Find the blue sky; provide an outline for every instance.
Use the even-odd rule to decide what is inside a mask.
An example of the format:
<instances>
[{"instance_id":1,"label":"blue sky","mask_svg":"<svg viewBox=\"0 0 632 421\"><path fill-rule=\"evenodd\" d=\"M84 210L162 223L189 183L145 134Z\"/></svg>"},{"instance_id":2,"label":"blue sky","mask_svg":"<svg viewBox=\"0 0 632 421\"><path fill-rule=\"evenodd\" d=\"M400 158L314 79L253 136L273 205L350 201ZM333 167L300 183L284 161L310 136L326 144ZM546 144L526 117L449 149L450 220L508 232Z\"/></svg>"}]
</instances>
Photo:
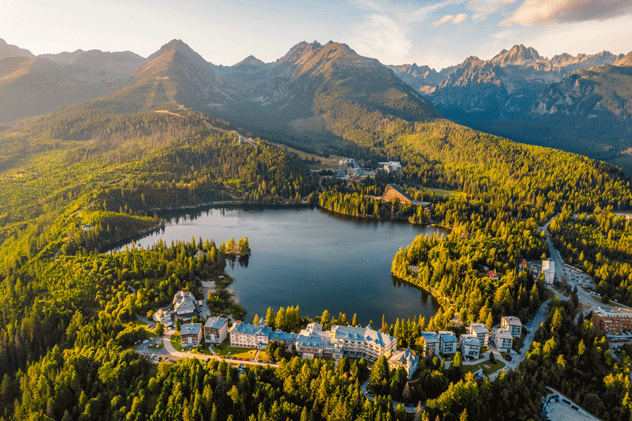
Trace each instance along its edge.
<instances>
[{"instance_id":1,"label":"blue sky","mask_svg":"<svg viewBox=\"0 0 632 421\"><path fill-rule=\"evenodd\" d=\"M36 54L93 49L108 51L130 50L146 57L174 38L182 39L207 60L215 64L231 65L251 54L267 62L276 60L299 41L340 42L347 43L360 54L378 59L385 64L418 63L437 68L458 64L472 54L487 60L503 49L518 44L535 47L542 55L550 57L563 52L591 54L606 50L616 53L632 52L632 0L438 0L392 1L364 0L270 1L130 0L2 0L0 18L0 38Z\"/></svg>"}]
</instances>

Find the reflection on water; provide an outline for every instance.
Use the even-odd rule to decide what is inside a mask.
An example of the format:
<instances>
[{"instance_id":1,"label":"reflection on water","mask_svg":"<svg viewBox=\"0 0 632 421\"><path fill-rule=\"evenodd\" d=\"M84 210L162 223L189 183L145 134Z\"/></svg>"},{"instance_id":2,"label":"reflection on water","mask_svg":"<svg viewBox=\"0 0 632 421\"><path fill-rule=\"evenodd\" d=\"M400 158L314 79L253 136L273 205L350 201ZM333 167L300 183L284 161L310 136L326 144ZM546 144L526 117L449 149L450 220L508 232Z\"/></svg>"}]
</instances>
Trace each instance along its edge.
<instances>
[{"instance_id":1,"label":"reflection on water","mask_svg":"<svg viewBox=\"0 0 632 421\"><path fill-rule=\"evenodd\" d=\"M167 215L160 215L167 220L166 228L139 240L145 247L153 245L161 238L168 244L175 240L190 241L192 237L213 240L218 244L233 237L237 240L247 235L252 252L251 256L227 260L227 273L236 280L231 286L236 299L248 312L247 320L251 320L255 313L264 316L268 307L277 308L298 304L303 315L318 316L326 308L336 317L340 311L346 313L349 320L356 312L360 323L379 322L383 313L391 323L397 318L411 318L421 315L427 318L435 314L439 306L432 296L410 284L392 278L390 271L392 259L399 248L410 244L417 235L438 233L443 235L444 230L434 227L422 227L394 221L370 221L336 215L316 209L304 208L265 209L257 208L223 208L174 212Z\"/></svg>"}]
</instances>

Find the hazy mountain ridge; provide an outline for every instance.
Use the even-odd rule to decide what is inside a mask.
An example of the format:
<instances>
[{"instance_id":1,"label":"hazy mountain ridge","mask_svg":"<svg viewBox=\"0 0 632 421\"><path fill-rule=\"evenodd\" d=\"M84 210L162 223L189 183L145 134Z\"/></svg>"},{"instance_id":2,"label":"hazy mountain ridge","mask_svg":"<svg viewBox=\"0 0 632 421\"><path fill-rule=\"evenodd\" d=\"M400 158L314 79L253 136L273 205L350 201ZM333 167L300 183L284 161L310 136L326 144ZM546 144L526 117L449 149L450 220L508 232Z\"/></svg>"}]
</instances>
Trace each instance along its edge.
<instances>
[{"instance_id":1,"label":"hazy mountain ridge","mask_svg":"<svg viewBox=\"0 0 632 421\"><path fill-rule=\"evenodd\" d=\"M0 38L0 59L11 57L35 57L29 50L20 48L20 47L7 43L4 39Z\"/></svg>"},{"instance_id":2,"label":"hazy mountain ridge","mask_svg":"<svg viewBox=\"0 0 632 421\"><path fill-rule=\"evenodd\" d=\"M400 120L408 122L432 120L444 114L458 122L525 142L557 147L591 155L594 148L577 143L567 147L573 136L592 136L598 121L608 122L608 136L617 138L617 149L629 149L629 128L622 120L629 119L628 95L615 86L592 92L590 82L596 77L575 69L596 64L616 69L624 68L632 58L606 52L590 55L561 54L550 59L543 57L534 49L519 45L502 51L489 61L472 56L459 65L438 71L419 65L384 66L377 60L359 55L347 45L338 43L299 42L275 62L265 63L251 55L233 66L219 66L207 61L180 39L167 43L146 59L129 52L105 53L97 50L68 52L34 58L0 60L0 95L6 107L0 120L4 122L48 112L55 108L95 98L100 98L80 107L119 113L160 109L169 104L188 107L237 123L251 130L299 139L305 144L355 138L357 142L369 146L379 141L368 127L385 127ZM617 80L625 81L628 76L626 71L618 71ZM604 71L598 71L602 78L600 85L608 84ZM551 142L564 129L564 140ZM603 140L597 148L607 148L609 140ZM579 79L580 88L571 89Z\"/></svg>"},{"instance_id":3,"label":"hazy mountain ridge","mask_svg":"<svg viewBox=\"0 0 632 421\"><path fill-rule=\"evenodd\" d=\"M39 57L13 57L0 60L0 122L6 122L43 114L64 106L103 96L124 86L124 79L96 78L90 77L90 73L80 72L66 66L62 66L47 59Z\"/></svg>"},{"instance_id":4,"label":"hazy mountain ridge","mask_svg":"<svg viewBox=\"0 0 632 421\"><path fill-rule=\"evenodd\" d=\"M437 71L425 65L419 66L415 63L411 64L393 65L386 66L405 82L411 86L424 93L428 93L433 91L435 87L445 80L456 68L458 66L451 66Z\"/></svg>"},{"instance_id":5,"label":"hazy mountain ridge","mask_svg":"<svg viewBox=\"0 0 632 421\"><path fill-rule=\"evenodd\" d=\"M10 56L0 60L0 122L6 122L47 113L57 108L103 96L116 91L129 84L131 77L145 59L129 51L112 53L95 50L88 51L78 50L71 53L45 54L36 57L26 50L13 46L6 48L3 40L0 44L0 56L9 54Z\"/></svg>"}]
</instances>

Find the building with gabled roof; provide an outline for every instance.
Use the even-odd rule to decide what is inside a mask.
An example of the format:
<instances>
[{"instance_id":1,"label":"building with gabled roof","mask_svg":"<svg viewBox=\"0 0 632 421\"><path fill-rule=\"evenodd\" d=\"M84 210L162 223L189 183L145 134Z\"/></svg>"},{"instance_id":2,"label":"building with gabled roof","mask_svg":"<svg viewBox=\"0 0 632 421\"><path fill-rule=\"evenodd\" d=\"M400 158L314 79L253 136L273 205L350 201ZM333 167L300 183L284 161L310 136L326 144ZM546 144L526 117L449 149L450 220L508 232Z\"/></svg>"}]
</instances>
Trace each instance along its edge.
<instances>
[{"instance_id":1,"label":"building with gabled roof","mask_svg":"<svg viewBox=\"0 0 632 421\"><path fill-rule=\"evenodd\" d=\"M270 333L269 338L270 343L274 341L284 344L286 348L291 349L295 345L298 335L294 333L287 333L279 329L278 329Z\"/></svg>"},{"instance_id":2,"label":"building with gabled roof","mask_svg":"<svg viewBox=\"0 0 632 421\"><path fill-rule=\"evenodd\" d=\"M195 298L191 292L185 291L178 291L174 296L173 303L172 301L174 315L176 319L183 320L189 320L197 315L197 302Z\"/></svg>"},{"instance_id":3,"label":"building with gabled roof","mask_svg":"<svg viewBox=\"0 0 632 421\"><path fill-rule=\"evenodd\" d=\"M409 348L404 350L398 350L394 352L391 356L388 361L391 366L402 367L406 369L408 376L408 380L411 380L413 375L418 368L419 358L417 355L413 354Z\"/></svg>"},{"instance_id":4,"label":"building with gabled roof","mask_svg":"<svg viewBox=\"0 0 632 421\"><path fill-rule=\"evenodd\" d=\"M173 317L173 311L165 309L159 309L153 314L152 318L158 323L162 323L165 327L173 328L174 325L172 315Z\"/></svg>"},{"instance_id":5,"label":"building with gabled roof","mask_svg":"<svg viewBox=\"0 0 632 421\"><path fill-rule=\"evenodd\" d=\"M271 327L265 326L248 324L238 321L231 328L229 333L231 346L235 347L256 348L260 350L265 349L269 340L269 336L272 331Z\"/></svg>"},{"instance_id":6,"label":"building with gabled roof","mask_svg":"<svg viewBox=\"0 0 632 421\"><path fill-rule=\"evenodd\" d=\"M307 326L307 328L300 331L296 339L296 349L299 354L305 358L320 357L325 356L334 357L337 361L342 355L342 350L333 344L331 331L322 331L322 325L317 323L312 323Z\"/></svg>"},{"instance_id":7,"label":"building with gabled roof","mask_svg":"<svg viewBox=\"0 0 632 421\"><path fill-rule=\"evenodd\" d=\"M402 189L394 184L389 184L386 188L384 193L380 199L385 202L389 202L394 199L402 203L413 203L415 200Z\"/></svg>"},{"instance_id":8,"label":"building with gabled roof","mask_svg":"<svg viewBox=\"0 0 632 421\"><path fill-rule=\"evenodd\" d=\"M519 318L512 316L501 316L501 329L505 329L510 331L513 337L520 337L522 333L522 324Z\"/></svg>"},{"instance_id":9,"label":"building with gabled roof","mask_svg":"<svg viewBox=\"0 0 632 421\"><path fill-rule=\"evenodd\" d=\"M337 345L343 350L343 354L347 356L358 357L364 357L371 360L375 360L383 356L389 357L396 348L397 344L397 339L389 335L373 329L369 326L365 327L358 327L333 325L331 328L333 343Z\"/></svg>"},{"instance_id":10,"label":"building with gabled roof","mask_svg":"<svg viewBox=\"0 0 632 421\"><path fill-rule=\"evenodd\" d=\"M209 317L206 322L204 326L204 333L205 341L209 343L222 343L226 339L227 335L227 331L228 321L226 318L216 317Z\"/></svg>"},{"instance_id":11,"label":"building with gabled roof","mask_svg":"<svg viewBox=\"0 0 632 421\"><path fill-rule=\"evenodd\" d=\"M378 165L382 167L377 169L383 169L386 173L396 172L400 172L402 171L402 167L400 161L387 161L385 162L378 162Z\"/></svg>"}]
</instances>

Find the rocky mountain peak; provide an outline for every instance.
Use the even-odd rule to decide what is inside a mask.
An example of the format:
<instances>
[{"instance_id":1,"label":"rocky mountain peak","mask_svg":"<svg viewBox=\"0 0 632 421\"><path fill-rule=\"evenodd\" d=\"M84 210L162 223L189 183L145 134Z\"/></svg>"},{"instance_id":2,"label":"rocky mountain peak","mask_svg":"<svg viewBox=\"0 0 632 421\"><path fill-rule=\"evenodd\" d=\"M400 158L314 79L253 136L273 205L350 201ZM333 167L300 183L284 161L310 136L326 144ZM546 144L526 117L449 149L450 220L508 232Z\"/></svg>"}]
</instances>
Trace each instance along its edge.
<instances>
[{"instance_id":1,"label":"rocky mountain peak","mask_svg":"<svg viewBox=\"0 0 632 421\"><path fill-rule=\"evenodd\" d=\"M254 56L253 55L249 55L248 57L233 66L234 67L243 66L258 67L264 65L265 63Z\"/></svg>"},{"instance_id":2,"label":"rocky mountain peak","mask_svg":"<svg viewBox=\"0 0 632 421\"><path fill-rule=\"evenodd\" d=\"M151 55L147 58L147 62L150 62L166 53L172 53L176 52L183 56L193 60L199 63L208 63L196 52L180 39L175 39L164 45L157 51Z\"/></svg>"},{"instance_id":3,"label":"rocky mountain peak","mask_svg":"<svg viewBox=\"0 0 632 421\"><path fill-rule=\"evenodd\" d=\"M276 64L291 63L296 62L302 57L313 54L314 52L322 47L322 45L316 41L309 43L304 41L297 44L290 49L284 56L277 60Z\"/></svg>"},{"instance_id":4,"label":"rocky mountain peak","mask_svg":"<svg viewBox=\"0 0 632 421\"><path fill-rule=\"evenodd\" d=\"M628 53L628 54L614 62L614 66L623 67L632 67L632 52Z\"/></svg>"},{"instance_id":5,"label":"rocky mountain peak","mask_svg":"<svg viewBox=\"0 0 632 421\"><path fill-rule=\"evenodd\" d=\"M526 47L522 44L513 46L510 50L503 50L491 60L495 64L499 65L502 67L513 65L514 66L527 66L536 63L547 61L547 59L541 57L537 51L532 47Z\"/></svg>"}]
</instances>

